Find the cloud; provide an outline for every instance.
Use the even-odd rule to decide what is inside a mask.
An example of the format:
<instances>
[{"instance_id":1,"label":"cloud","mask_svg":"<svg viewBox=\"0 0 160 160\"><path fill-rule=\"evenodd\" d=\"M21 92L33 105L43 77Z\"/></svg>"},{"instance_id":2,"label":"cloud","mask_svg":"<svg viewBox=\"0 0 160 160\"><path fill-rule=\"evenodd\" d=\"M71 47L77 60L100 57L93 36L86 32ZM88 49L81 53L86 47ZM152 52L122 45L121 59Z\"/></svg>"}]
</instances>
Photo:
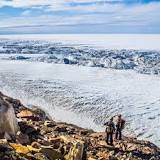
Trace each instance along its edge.
<instances>
[{"instance_id":1,"label":"cloud","mask_svg":"<svg viewBox=\"0 0 160 160\"><path fill-rule=\"evenodd\" d=\"M26 10L20 14L23 16L28 16L32 13L31 12L30 10Z\"/></svg>"},{"instance_id":2,"label":"cloud","mask_svg":"<svg viewBox=\"0 0 160 160\"><path fill-rule=\"evenodd\" d=\"M48 31L53 32L57 32L63 33L71 31L76 32L89 32L89 27L93 26L92 31L99 32L121 32L122 30L130 32L143 32L154 32L156 27L156 32L160 32L157 28L160 28L160 19L159 21L160 13L160 3L147 0L143 1L144 0L137 0L133 5L133 1L127 0L64 0L23 0L23 2L20 0L14 0L10 1L2 0L0 3L0 7L7 6L18 8L24 8L23 12L19 16L15 17L9 16L11 17L4 18L0 16L1 20L0 22L1 30L5 30L16 31L14 30L20 31L20 27L23 31L27 30L26 28L28 27L30 32L41 31L39 33ZM57 26L60 29L56 29ZM86 26L86 31L84 30Z\"/></svg>"}]
</instances>

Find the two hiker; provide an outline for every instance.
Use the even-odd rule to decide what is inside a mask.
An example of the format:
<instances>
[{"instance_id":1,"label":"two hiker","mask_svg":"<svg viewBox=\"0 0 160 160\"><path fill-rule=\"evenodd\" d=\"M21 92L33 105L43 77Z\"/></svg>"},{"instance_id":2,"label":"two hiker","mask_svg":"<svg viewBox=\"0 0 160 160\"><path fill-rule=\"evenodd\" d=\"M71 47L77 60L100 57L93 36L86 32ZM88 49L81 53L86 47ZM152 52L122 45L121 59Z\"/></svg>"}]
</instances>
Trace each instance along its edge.
<instances>
[{"instance_id":1,"label":"two hiker","mask_svg":"<svg viewBox=\"0 0 160 160\"><path fill-rule=\"evenodd\" d=\"M106 140L107 144L112 145L113 143L113 135L115 132L115 139L121 140L122 138L122 131L124 127L125 123L125 121L126 120L122 119L122 115L120 114L119 113L118 118L116 122L116 126L115 123L113 121L113 116L107 123L103 124L106 125Z\"/></svg>"}]
</instances>

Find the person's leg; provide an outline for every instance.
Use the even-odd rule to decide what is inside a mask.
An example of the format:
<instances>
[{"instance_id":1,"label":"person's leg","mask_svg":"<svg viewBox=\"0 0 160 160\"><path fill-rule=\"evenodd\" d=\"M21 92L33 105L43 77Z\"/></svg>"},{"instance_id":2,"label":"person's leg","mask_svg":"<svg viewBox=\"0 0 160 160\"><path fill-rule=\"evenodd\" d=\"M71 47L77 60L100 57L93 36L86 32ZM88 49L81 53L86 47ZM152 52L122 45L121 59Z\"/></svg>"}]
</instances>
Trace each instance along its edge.
<instances>
[{"instance_id":1,"label":"person's leg","mask_svg":"<svg viewBox=\"0 0 160 160\"><path fill-rule=\"evenodd\" d=\"M111 133L110 136L110 143L112 146L113 142L113 133Z\"/></svg>"},{"instance_id":2,"label":"person's leg","mask_svg":"<svg viewBox=\"0 0 160 160\"><path fill-rule=\"evenodd\" d=\"M116 127L115 139L118 139L118 129Z\"/></svg>"},{"instance_id":3,"label":"person's leg","mask_svg":"<svg viewBox=\"0 0 160 160\"><path fill-rule=\"evenodd\" d=\"M116 134L116 139L118 139L119 141L120 137L120 130L121 129L117 128L116 132L117 136Z\"/></svg>"},{"instance_id":4,"label":"person's leg","mask_svg":"<svg viewBox=\"0 0 160 160\"><path fill-rule=\"evenodd\" d=\"M106 143L109 144L109 133L107 133L106 138Z\"/></svg>"},{"instance_id":5,"label":"person's leg","mask_svg":"<svg viewBox=\"0 0 160 160\"><path fill-rule=\"evenodd\" d=\"M122 131L123 130L119 129L119 140L123 139L122 138Z\"/></svg>"}]
</instances>

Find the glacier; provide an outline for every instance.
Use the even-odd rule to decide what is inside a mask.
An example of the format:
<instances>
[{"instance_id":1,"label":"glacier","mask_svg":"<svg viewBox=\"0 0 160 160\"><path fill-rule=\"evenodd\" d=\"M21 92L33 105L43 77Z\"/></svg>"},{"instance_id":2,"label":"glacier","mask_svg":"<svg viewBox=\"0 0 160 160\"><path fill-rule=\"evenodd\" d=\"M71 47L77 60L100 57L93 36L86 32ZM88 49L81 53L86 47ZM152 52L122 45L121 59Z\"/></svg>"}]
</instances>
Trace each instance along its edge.
<instances>
[{"instance_id":1,"label":"glacier","mask_svg":"<svg viewBox=\"0 0 160 160\"><path fill-rule=\"evenodd\" d=\"M160 146L160 135L159 131L160 123L160 81L159 76L142 74L138 74L131 70L117 70L94 67L78 66L72 65L37 62L33 62L21 60L16 61L10 60L0 60L0 89L3 93L22 100L23 103L30 106L30 104L42 107L52 118L81 126L87 128L91 128L95 130L102 131L104 130L104 122L113 116L119 113L123 114L127 122L125 129L125 135L147 140L151 141Z\"/></svg>"},{"instance_id":2,"label":"glacier","mask_svg":"<svg viewBox=\"0 0 160 160\"><path fill-rule=\"evenodd\" d=\"M153 74L160 75L160 50L144 50L122 49L102 49L88 46L80 45L76 45L72 44L68 45L61 43L57 43L49 41L39 40L4 40L0 39L0 54L7 54L7 57L1 56L0 57L7 59L14 60L20 60L37 61L50 63L75 65L95 67L108 68L116 69L121 70L129 70L127 69L133 70L139 73L146 74ZM38 56L30 56L33 54Z\"/></svg>"},{"instance_id":3,"label":"glacier","mask_svg":"<svg viewBox=\"0 0 160 160\"><path fill-rule=\"evenodd\" d=\"M115 36L111 35L109 40L103 35L88 36L83 37L79 36L68 35L72 40L66 41L67 36L63 39L61 35L57 35L53 37L32 36L27 39L25 35L19 36L7 36L4 38L0 38L0 90L6 94L16 98L21 99L23 103L29 106L36 105L40 106L53 118L57 120L64 121L75 124L87 128L91 128L98 131L104 130L103 123L109 118L121 112L127 121L125 129L125 135L151 141L160 146L159 122L160 122L160 72L160 55L159 40L158 36L149 35L141 36L132 36L133 40L123 35L121 39L119 35ZM103 46L99 47L100 42L104 42ZM94 41L95 45L89 42ZM77 42L76 39L83 40Z\"/></svg>"}]
</instances>

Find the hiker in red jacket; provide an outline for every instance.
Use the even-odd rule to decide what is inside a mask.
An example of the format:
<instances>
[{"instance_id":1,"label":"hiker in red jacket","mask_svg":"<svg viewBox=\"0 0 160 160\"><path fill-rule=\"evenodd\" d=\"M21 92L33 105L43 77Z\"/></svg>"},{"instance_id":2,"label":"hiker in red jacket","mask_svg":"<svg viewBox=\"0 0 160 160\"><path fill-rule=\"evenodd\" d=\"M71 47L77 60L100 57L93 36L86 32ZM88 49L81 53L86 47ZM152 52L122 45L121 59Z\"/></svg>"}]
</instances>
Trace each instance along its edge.
<instances>
[{"instance_id":1,"label":"hiker in red jacket","mask_svg":"<svg viewBox=\"0 0 160 160\"><path fill-rule=\"evenodd\" d=\"M116 124L116 129L115 138L121 140L122 138L122 130L124 129L125 121L126 120L122 119L122 115L120 114L119 113L118 118Z\"/></svg>"}]
</instances>

